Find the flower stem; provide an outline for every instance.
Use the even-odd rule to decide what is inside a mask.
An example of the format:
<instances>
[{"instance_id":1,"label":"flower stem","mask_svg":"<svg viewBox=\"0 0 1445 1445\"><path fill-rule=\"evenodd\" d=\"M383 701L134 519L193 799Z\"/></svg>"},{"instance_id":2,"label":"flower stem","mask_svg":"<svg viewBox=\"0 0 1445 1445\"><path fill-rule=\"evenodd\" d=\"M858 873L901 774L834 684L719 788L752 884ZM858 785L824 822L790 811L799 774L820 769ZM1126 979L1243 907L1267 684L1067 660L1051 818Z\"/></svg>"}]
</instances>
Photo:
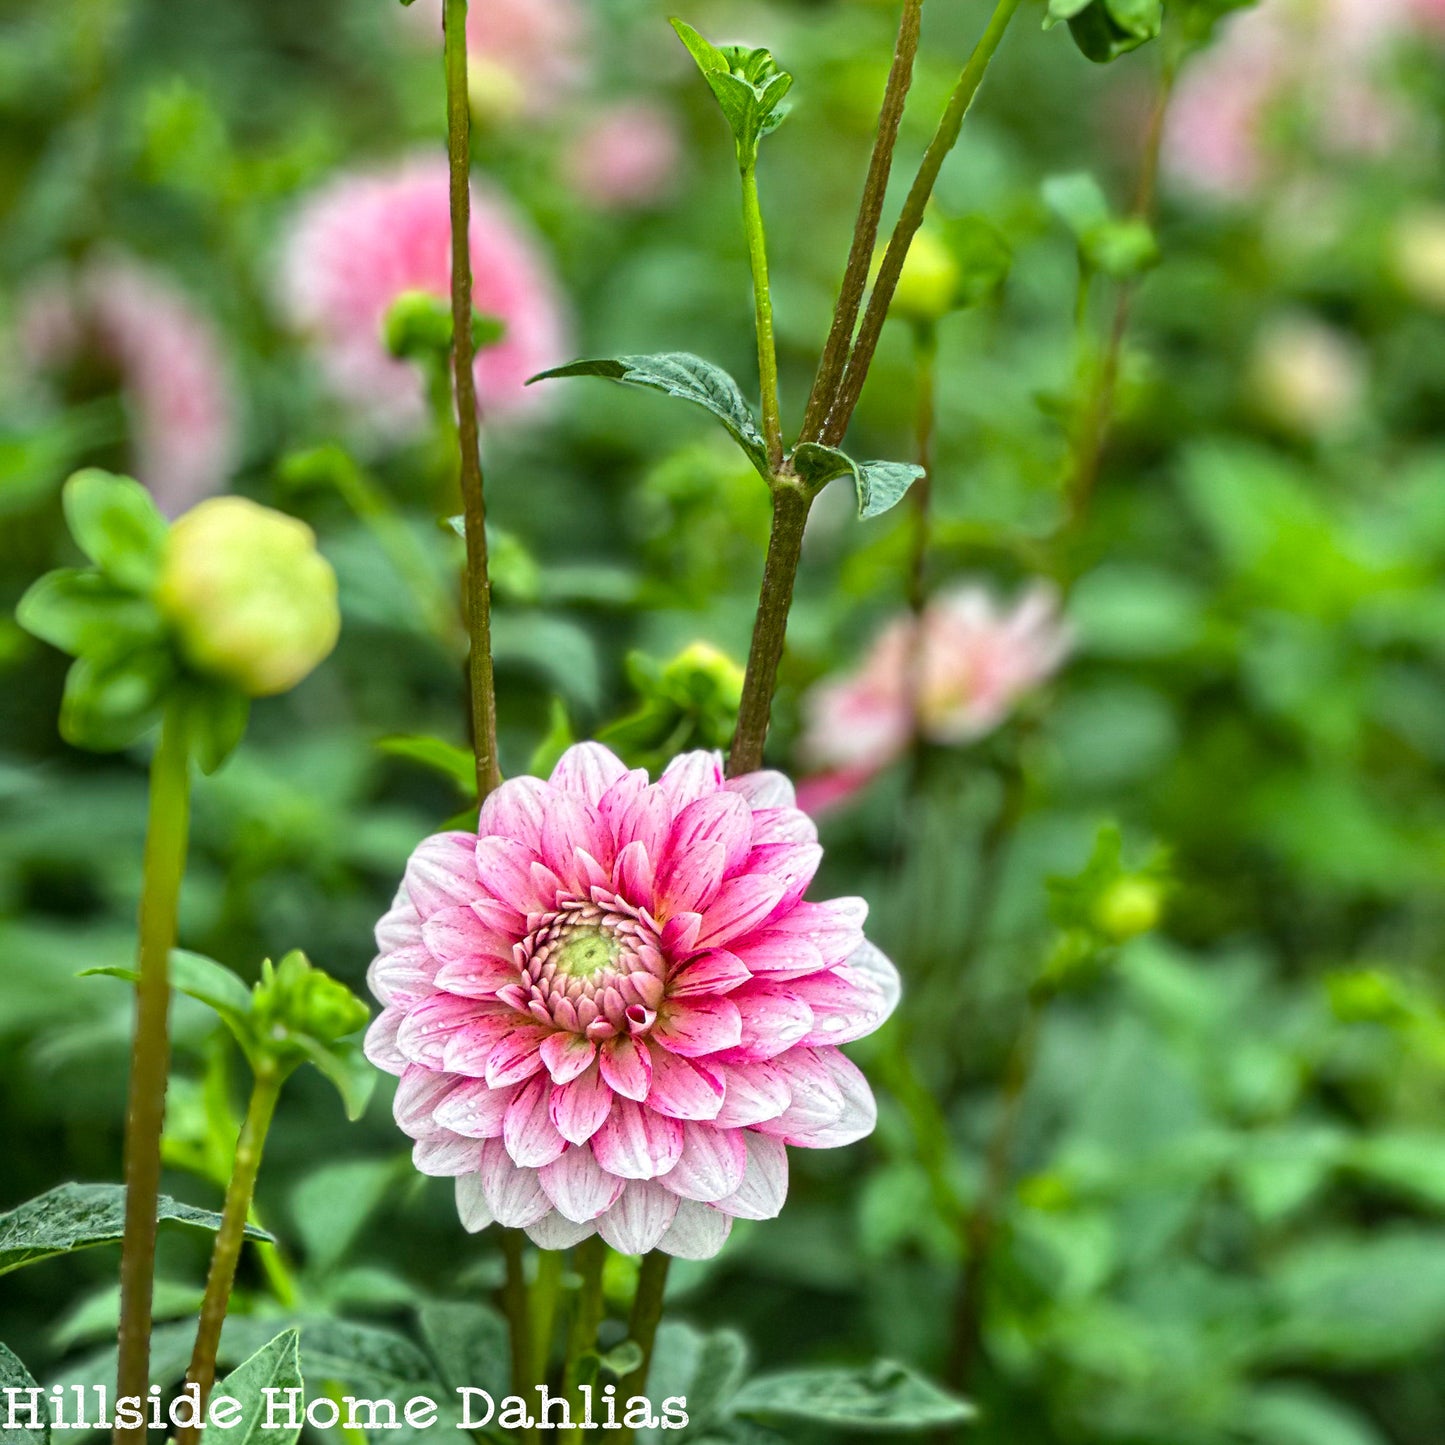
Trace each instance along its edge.
<instances>
[{"instance_id":1,"label":"flower stem","mask_svg":"<svg viewBox=\"0 0 1445 1445\"><path fill-rule=\"evenodd\" d=\"M992 60L1021 0L999 0L982 36L961 73L899 215L865 311L858 335L818 436L825 444L836 445L843 437L860 396L914 235L918 231L944 161L958 140L964 120Z\"/></svg>"},{"instance_id":2,"label":"flower stem","mask_svg":"<svg viewBox=\"0 0 1445 1445\"><path fill-rule=\"evenodd\" d=\"M533 1335L532 1344L532 1356L538 1376L545 1378L551 1351L551 1345L564 1266L563 1252L556 1250L543 1250L539 1253L537 1273L531 1290L530 1311Z\"/></svg>"},{"instance_id":3,"label":"flower stem","mask_svg":"<svg viewBox=\"0 0 1445 1445\"><path fill-rule=\"evenodd\" d=\"M274 1063L263 1062L256 1074L247 1113L239 1137L231 1176L226 1192L221 1225L216 1235L187 1381L198 1386L200 1411L204 1413L215 1377L217 1354L265 1143L285 1075ZM178 1430L177 1445L193 1445L200 1435L199 1428Z\"/></svg>"},{"instance_id":4,"label":"flower stem","mask_svg":"<svg viewBox=\"0 0 1445 1445\"><path fill-rule=\"evenodd\" d=\"M917 399L915 418L915 460L923 471L909 491L912 508L912 530L907 598L910 609L917 617L923 610L926 599L926 564L931 537L934 448L936 429L936 392L937 330L933 323L916 326L914 335Z\"/></svg>"},{"instance_id":5,"label":"flower stem","mask_svg":"<svg viewBox=\"0 0 1445 1445\"><path fill-rule=\"evenodd\" d=\"M467 619L471 642L469 668L472 722L479 799L484 798L502 782L497 753L496 699L491 644L491 603L485 523L486 517L475 382L470 233L470 107L466 37L467 0L445 0L444 15L452 260L453 367L457 409L461 488L465 521Z\"/></svg>"},{"instance_id":6,"label":"flower stem","mask_svg":"<svg viewBox=\"0 0 1445 1445\"><path fill-rule=\"evenodd\" d=\"M866 286L897 141L920 38L922 0L905 0L893 60L884 94L870 164L832 324L808 401L800 435L810 439L820 434L821 427L847 361Z\"/></svg>"},{"instance_id":7,"label":"flower stem","mask_svg":"<svg viewBox=\"0 0 1445 1445\"><path fill-rule=\"evenodd\" d=\"M502 1302L508 1323L511 1348L511 1388L513 1394L530 1400L534 1382L531 1313L524 1266L524 1237L519 1230L503 1229L500 1236L506 1271L502 1294ZM523 1429L518 1436L525 1442L536 1442L536 1431Z\"/></svg>"},{"instance_id":8,"label":"flower stem","mask_svg":"<svg viewBox=\"0 0 1445 1445\"><path fill-rule=\"evenodd\" d=\"M784 648L787 620L794 590L806 523L812 500L811 492L795 479L780 478L774 483L772 526L736 728L729 756L728 774L734 777L761 769L778 669Z\"/></svg>"},{"instance_id":9,"label":"flower stem","mask_svg":"<svg viewBox=\"0 0 1445 1445\"><path fill-rule=\"evenodd\" d=\"M645 1395L657 1330L662 1316L665 1290L671 1257L655 1249L643 1257L629 1322L629 1338L641 1347L643 1357L641 1363L620 1385L618 1395L623 1401ZM632 1427L625 1427L618 1437L618 1445L631 1445L634 1434Z\"/></svg>"},{"instance_id":10,"label":"flower stem","mask_svg":"<svg viewBox=\"0 0 1445 1445\"><path fill-rule=\"evenodd\" d=\"M121 1266L121 1302L118 1341L117 1395L145 1397L148 1389L153 1280L161 1163L160 1153L170 1052L168 1026L169 989L168 958L176 937L178 903L187 850L190 788L188 739L180 706L172 703L165 715L150 772L149 808L139 918L138 981L125 1138L126 1203ZM116 1430L116 1441L144 1445L145 1427Z\"/></svg>"},{"instance_id":11,"label":"flower stem","mask_svg":"<svg viewBox=\"0 0 1445 1445\"><path fill-rule=\"evenodd\" d=\"M578 1245L574 1257L575 1266L580 1276L580 1283L571 1318L563 1380L564 1394L574 1419L580 1417L582 1408L581 1385L581 1363L583 1355L596 1347L598 1330L604 1316L603 1274L608 1247L600 1235L592 1235ZM585 1437L580 1425L565 1437L564 1445L577 1445Z\"/></svg>"},{"instance_id":12,"label":"flower stem","mask_svg":"<svg viewBox=\"0 0 1445 1445\"><path fill-rule=\"evenodd\" d=\"M743 217L753 283L762 411L762 421L770 465L774 473L780 469L783 459L777 356L764 224L761 212L756 175L756 153L741 163Z\"/></svg>"}]
</instances>

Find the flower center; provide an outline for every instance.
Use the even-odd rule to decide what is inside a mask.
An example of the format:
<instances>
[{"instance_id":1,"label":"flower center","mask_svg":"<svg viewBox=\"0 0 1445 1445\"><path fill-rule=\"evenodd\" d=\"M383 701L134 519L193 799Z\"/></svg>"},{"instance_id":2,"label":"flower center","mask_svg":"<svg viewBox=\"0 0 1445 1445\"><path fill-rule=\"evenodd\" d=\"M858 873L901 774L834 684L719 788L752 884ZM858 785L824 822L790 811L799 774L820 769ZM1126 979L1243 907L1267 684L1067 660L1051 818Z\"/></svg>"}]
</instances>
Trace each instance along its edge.
<instances>
[{"instance_id":1,"label":"flower center","mask_svg":"<svg viewBox=\"0 0 1445 1445\"><path fill-rule=\"evenodd\" d=\"M558 973L581 979L588 979L613 966L623 951L616 934L599 926L585 925L574 925L564 929L561 936L552 948L551 957Z\"/></svg>"}]
</instances>

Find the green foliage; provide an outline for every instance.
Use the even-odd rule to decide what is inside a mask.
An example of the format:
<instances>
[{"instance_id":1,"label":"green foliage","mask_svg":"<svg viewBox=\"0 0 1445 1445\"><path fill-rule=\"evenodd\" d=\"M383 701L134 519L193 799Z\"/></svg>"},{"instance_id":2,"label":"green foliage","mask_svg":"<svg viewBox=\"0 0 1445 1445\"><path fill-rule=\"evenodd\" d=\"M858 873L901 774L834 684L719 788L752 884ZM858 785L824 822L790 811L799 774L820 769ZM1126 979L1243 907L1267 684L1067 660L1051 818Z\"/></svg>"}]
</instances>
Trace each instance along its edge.
<instances>
[{"instance_id":1,"label":"green foliage","mask_svg":"<svg viewBox=\"0 0 1445 1445\"><path fill-rule=\"evenodd\" d=\"M1050 0L1044 24L1047 29L1063 20L1067 22L1076 45L1085 56L1096 63L1107 63L1157 37L1163 24L1164 0Z\"/></svg>"},{"instance_id":2,"label":"green foliage","mask_svg":"<svg viewBox=\"0 0 1445 1445\"><path fill-rule=\"evenodd\" d=\"M299 1350L299 1334L294 1328L279 1334L218 1383L213 1398L224 1397L240 1405L239 1428L226 1432L226 1437L237 1441L239 1445L294 1445L301 1432L300 1422L294 1429L283 1426L266 1428L270 1400L288 1398L280 1392L303 1387ZM213 1433L208 1426L203 1438Z\"/></svg>"},{"instance_id":3,"label":"green foliage","mask_svg":"<svg viewBox=\"0 0 1445 1445\"><path fill-rule=\"evenodd\" d=\"M743 670L737 663L706 643L694 643L665 663L641 653L631 653L626 662L627 674L639 701L634 709L599 730L596 737L633 765L647 768L655 774L677 753L699 748L724 749L734 730L742 692Z\"/></svg>"},{"instance_id":4,"label":"green foliage","mask_svg":"<svg viewBox=\"0 0 1445 1445\"><path fill-rule=\"evenodd\" d=\"M675 17L672 25L715 96L733 134L740 165L745 169L755 162L760 140L778 127L789 112L784 102L794 78L777 66L770 51L736 45L719 48L710 43L693 28Z\"/></svg>"},{"instance_id":5,"label":"green foliage","mask_svg":"<svg viewBox=\"0 0 1445 1445\"><path fill-rule=\"evenodd\" d=\"M975 1411L964 1402L948 1395L907 1367L882 1360L863 1370L823 1369L760 1375L745 1383L732 1403L735 1413L767 1420L795 1421L826 1426L836 1430L867 1432L873 1434L917 1432L961 1425L971 1419Z\"/></svg>"},{"instance_id":6,"label":"green foliage","mask_svg":"<svg viewBox=\"0 0 1445 1445\"><path fill-rule=\"evenodd\" d=\"M922 468L914 464L881 461L857 462L839 450L814 443L802 443L790 457L794 470L810 489L818 491L829 481L842 476L851 476L855 486L860 519L866 520L884 513L900 502L910 486L924 474Z\"/></svg>"},{"instance_id":7,"label":"green foliage","mask_svg":"<svg viewBox=\"0 0 1445 1445\"><path fill-rule=\"evenodd\" d=\"M1090 273L1097 272L1118 280L1133 278L1159 264L1159 248L1149 223L1136 217L1119 218L1114 215L1100 186L1092 176L1082 172L1052 177L1045 181L1041 190L1047 206L1063 221L1075 238L1082 266Z\"/></svg>"},{"instance_id":8,"label":"green foliage","mask_svg":"<svg viewBox=\"0 0 1445 1445\"><path fill-rule=\"evenodd\" d=\"M7 1418L30 1419L21 1402L13 1412L8 1407L8 1402L14 1400L23 1401L24 1397L9 1396L3 1393L10 1390L27 1391L37 1389L37 1383L19 1359L7 1346L0 1344L0 1397L7 1400ZM38 1429L24 1423L11 1428L8 1424L0 1428L0 1445L47 1445L51 1436L48 1413L43 1397L36 1415L44 1422Z\"/></svg>"}]
</instances>

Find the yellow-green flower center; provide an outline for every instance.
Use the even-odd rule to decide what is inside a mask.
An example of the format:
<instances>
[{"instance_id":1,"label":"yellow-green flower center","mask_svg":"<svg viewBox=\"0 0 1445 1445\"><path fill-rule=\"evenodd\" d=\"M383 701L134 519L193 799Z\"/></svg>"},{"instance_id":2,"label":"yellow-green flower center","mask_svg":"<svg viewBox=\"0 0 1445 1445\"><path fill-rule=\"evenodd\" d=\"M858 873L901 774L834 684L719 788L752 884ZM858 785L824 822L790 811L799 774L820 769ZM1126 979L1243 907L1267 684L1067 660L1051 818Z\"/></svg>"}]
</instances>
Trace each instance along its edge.
<instances>
[{"instance_id":1,"label":"yellow-green flower center","mask_svg":"<svg viewBox=\"0 0 1445 1445\"><path fill-rule=\"evenodd\" d=\"M613 930L591 925L578 925L566 930L565 935L552 950L550 957L559 973L581 979L589 978L615 965L622 949Z\"/></svg>"}]
</instances>

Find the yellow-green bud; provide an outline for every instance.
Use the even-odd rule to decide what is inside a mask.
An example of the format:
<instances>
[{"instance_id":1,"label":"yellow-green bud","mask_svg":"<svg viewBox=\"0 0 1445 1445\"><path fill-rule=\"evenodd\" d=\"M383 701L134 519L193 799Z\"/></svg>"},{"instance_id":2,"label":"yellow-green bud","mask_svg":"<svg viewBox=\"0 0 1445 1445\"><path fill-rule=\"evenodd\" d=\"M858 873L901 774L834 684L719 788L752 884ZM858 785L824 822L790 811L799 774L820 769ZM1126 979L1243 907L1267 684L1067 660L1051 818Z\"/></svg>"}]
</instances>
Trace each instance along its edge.
<instances>
[{"instance_id":1,"label":"yellow-green bud","mask_svg":"<svg viewBox=\"0 0 1445 1445\"><path fill-rule=\"evenodd\" d=\"M681 687L700 701L706 693L718 702L735 707L740 704L745 675L743 668L734 660L710 643L699 640L690 644L665 666L664 679L675 687Z\"/></svg>"},{"instance_id":2,"label":"yellow-green bud","mask_svg":"<svg viewBox=\"0 0 1445 1445\"><path fill-rule=\"evenodd\" d=\"M1445 207L1431 206L1409 211L1397 224L1394 239L1394 265L1397 276L1411 298L1437 311L1445 311Z\"/></svg>"},{"instance_id":3,"label":"yellow-green bud","mask_svg":"<svg viewBox=\"0 0 1445 1445\"><path fill-rule=\"evenodd\" d=\"M1136 875L1126 875L1112 882L1098 899L1094 908L1094 923L1104 935L1115 942L1121 943L1152 930L1159 924L1163 907L1162 891L1158 883L1148 878Z\"/></svg>"},{"instance_id":4,"label":"yellow-green bud","mask_svg":"<svg viewBox=\"0 0 1445 1445\"><path fill-rule=\"evenodd\" d=\"M253 991L253 1017L263 1038L274 1046L291 1034L302 1034L323 1043L332 1043L363 1028L370 1017L368 1007L344 985L310 964L304 953L296 949L284 956L279 965L264 962L261 981Z\"/></svg>"},{"instance_id":5,"label":"yellow-green bud","mask_svg":"<svg viewBox=\"0 0 1445 1445\"><path fill-rule=\"evenodd\" d=\"M915 235L908 251L895 293L891 309L893 313L914 322L931 323L939 320L951 310L956 301L961 277L959 264L951 250L936 231L924 227Z\"/></svg>"},{"instance_id":6,"label":"yellow-green bud","mask_svg":"<svg viewBox=\"0 0 1445 1445\"><path fill-rule=\"evenodd\" d=\"M183 655L199 671L227 682L251 696L268 696L288 690L310 673L334 648L340 627L336 577L329 563L318 553L314 532L301 521L238 496L208 499L178 519L168 533L155 602L172 625Z\"/></svg>"}]
</instances>

